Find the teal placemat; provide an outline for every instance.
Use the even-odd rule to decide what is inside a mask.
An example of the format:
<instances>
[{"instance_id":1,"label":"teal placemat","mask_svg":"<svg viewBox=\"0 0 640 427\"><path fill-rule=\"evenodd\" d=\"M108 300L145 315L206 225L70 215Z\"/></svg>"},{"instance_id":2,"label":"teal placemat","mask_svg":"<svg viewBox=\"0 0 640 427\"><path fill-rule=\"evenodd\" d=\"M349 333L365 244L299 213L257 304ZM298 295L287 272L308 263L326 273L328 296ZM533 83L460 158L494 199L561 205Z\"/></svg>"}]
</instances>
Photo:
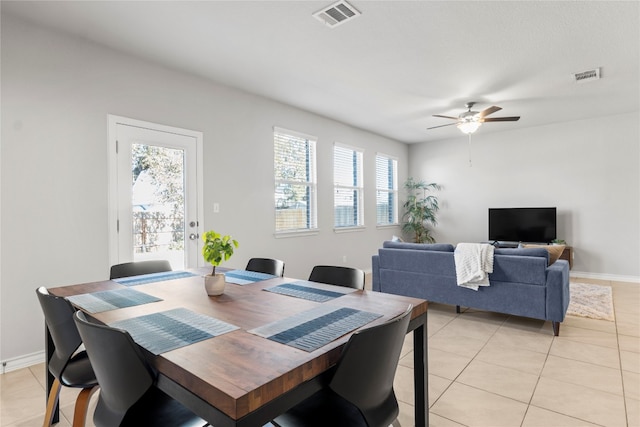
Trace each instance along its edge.
<instances>
[{"instance_id":1,"label":"teal placemat","mask_svg":"<svg viewBox=\"0 0 640 427\"><path fill-rule=\"evenodd\" d=\"M184 308L175 309L114 322L110 326L126 330L138 344L156 355L239 329L239 327L208 316L193 312Z\"/></svg>"},{"instance_id":2,"label":"teal placemat","mask_svg":"<svg viewBox=\"0 0 640 427\"><path fill-rule=\"evenodd\" d=\"M232 283L236 284L243 285L254 283L260 281L271 279L277 277L277 276L269 274L263 273L244 270L232 270L224 273L225 275L225 281L228 283Z\"/></svg>"},{"instance_id":3,"label":"teal placemat","mask_svg":"<svg viewBox=\"0 0 640 427\"><path fill-rule=\"evenodd\" d=\"M67 297L70 302L88 312L95 313L134 306L145 304L158 301L162 301L162 299L133 289L119 289L78 295Z\"/></svg>"},{"instance_id":4,"label":"teal placemat","mask_svg":"<svg viewBox=\"0 0 640 427\"><path fill-rule=\"evenodd\" d=\"M178 279L187 277L196 276L196 274L185 271L171 271L169 272L165 272L155 273L143 275L113 279L113 281L126 286L133 286L156 282L163 281Z\"/></svg>"},{"instance_id":5,"label":"teal placemat","mask_svg":"<svg viewBox=\"0 0 640 427\"><path fill-rule=\"evenodd\" d=\"M339 338L344 335L365 325L382 316L381 314L373 313L350 308L323 305L316 308L248 331L259 336L309 352L313 351Z\"/></svg>"},{"instance_id":6,"label":"teal placemat","mask_svg":"<svg viewBox=\"0 0 640 427\"><path fill-rule=\"evenodd\" d=\"M357 289L347 288L341 288L329 285L325 285L318 283L306 281L298 281L281 284L263 289L266 291L308 300L319 302L325 302L355 291Z\"/></svg>"}]
</instances>

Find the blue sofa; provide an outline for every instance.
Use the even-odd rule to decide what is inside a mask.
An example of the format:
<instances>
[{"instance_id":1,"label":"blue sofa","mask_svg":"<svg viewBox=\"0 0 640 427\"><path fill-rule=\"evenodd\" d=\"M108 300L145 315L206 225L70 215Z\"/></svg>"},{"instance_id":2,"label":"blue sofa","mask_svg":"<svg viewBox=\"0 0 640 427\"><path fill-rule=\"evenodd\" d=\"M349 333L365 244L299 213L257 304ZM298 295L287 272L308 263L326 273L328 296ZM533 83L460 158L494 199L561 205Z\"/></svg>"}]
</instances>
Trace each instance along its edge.
<instances>
[{"instance_id":1,"label":"blue sofa","mask_svg":"<svg viewBox=\"0 0 640 427\"><path fill-rule=\"evenodd\" d=\"M560 324L564 319L570 299L569 282L569 263L564 260L558 260L549 266L549 253L543 248L504 249L496 248L494 252L493 272L489 276L490 286L481 288L477 291L457 286L454 256L454 247L449 244L421 244L387 241L372 259L372 285L374 291L421 298L429 301L457 306L458 310L460 306L550 321L552 322L554 335L558 336Z\"/></svg>"}]
</instances>

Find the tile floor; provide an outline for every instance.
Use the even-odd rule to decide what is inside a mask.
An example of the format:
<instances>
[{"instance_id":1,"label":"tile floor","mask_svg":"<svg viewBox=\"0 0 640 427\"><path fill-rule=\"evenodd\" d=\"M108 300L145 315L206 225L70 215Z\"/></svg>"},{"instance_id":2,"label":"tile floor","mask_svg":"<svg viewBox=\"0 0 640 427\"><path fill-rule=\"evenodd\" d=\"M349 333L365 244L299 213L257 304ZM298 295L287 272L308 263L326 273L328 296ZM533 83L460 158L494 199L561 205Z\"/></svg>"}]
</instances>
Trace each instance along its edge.
<instances>
[{"instance_id":1,"label":"tile floor","mask_svg":"<svg viewBox=\"0 0 640 427\"><path fill-rule=\"evenodd\" d=\"M430 426L520 426L524 427L619 426L640 427L640 284L577 279L581 281L612 285L616 322L569 317L561 325L559 338L552 335L551 323L472 310L457 315L451 306L431 304L428 313L428 327ZM0 375L0 427L41 426L45 407L44 388L44 363ZM413 426L412 342L407 338L398 369L395 388L401 406L400 423L403 427ZM62 408L60 426L70 426L75 391L63 388L61 395Z\"/></svg>"}]
</instances>

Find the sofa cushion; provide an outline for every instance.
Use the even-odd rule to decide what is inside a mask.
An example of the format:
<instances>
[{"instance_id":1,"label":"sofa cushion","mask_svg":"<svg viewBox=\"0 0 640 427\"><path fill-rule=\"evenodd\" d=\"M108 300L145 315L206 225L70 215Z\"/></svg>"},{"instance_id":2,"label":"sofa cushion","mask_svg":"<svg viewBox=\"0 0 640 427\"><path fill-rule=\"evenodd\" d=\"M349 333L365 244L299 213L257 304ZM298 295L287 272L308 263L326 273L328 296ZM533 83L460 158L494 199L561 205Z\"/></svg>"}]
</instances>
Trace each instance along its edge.
<instances>
[{"instance_id":1,"label":"sofa cushion","mask_svg":"<svg viewBox=\"0 0 640 427\"><path fill-rule=\"evenodd\" d=\"M454 252L454 245L441 243L427 244L404 242L384 241L383 244L383 248L398 249L411 249L416 250L435 251L450 252Z\"/></svg>"},{"instance_id":2,"label":"sofa cushion","mask_svg":"<svg viewBox=\"0 0 640 427\"><path fill-rule=\"evenodd\" d=\"M552 264L558 260L562 254L565 248L565 245L546 245L526 244L522 244L523 248L540 248L546 250L549 254L549 260L548 265Z\"/></svg>"},{"instance_id":3,"label":"sofa cushion","mask_svg":"<svg viewBox=\"0 0 640 427\"><path fill-rule=\"evenodd\" d=\"M547 265L549 265L549 252L542 248L496 248L494 251L494 255L504 255L519 256L538 257L545 258L547 262Z\"/></svg>"}]
</instances>

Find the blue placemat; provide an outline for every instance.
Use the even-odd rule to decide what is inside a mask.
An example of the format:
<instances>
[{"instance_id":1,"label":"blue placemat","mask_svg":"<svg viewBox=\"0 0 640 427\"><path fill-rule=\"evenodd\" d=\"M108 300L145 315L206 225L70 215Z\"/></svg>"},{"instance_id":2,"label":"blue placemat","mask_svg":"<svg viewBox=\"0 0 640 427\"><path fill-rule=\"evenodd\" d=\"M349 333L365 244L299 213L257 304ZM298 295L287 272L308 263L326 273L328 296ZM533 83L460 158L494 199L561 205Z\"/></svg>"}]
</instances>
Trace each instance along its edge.
<instances>
[{"instance_id":1,"label":"blue placemat","mask_svg":"<svg viewBox=\"0 0 640 427\"><path fill-rule=\"evenodd\" d=\"M71 303L91 313L95 313L145 304L158 301L162 301L162 299L131 289L119 289L78 295L66 297Z\"/></svg>"},{"instance_id":2,"label":"blue placemat","mask_svg":"<svg viewBox=\"0 0 640 427\"><path fill-rule=\"evenodd\" d=\"M324 285L306 281L298 281L296 282L286 283L266 288L263 290L267 291L318 302L325 302L339 297L357 290L349 288L337 288L336 286Z\"/></svg>"},{"instance_id":3,"label":"blue placemat","mask_svg":"<svg viewBox=\"0 0 640 427\"><path fill-rule=\"evenodd\" d=\"M193 312L184 308L180 308L114 322L110 326L126 330L139 345L156 355L239 329L238 327L214 318Z\"/></svg>"},{"instance_id":4,"label":"blue placemat","mask_svg":"<svg viewBox=\"0 0 640 427\"><path fill-rule=\"evenodd\" d=\"M136 276L119 278L113 280L118 283L127 286L133 286L156 282L183 278L187 277L196 276L196 274L185 271L171 271L169 272L164 272L148 274Z\"/></svg>"},{"instance_id":5,"label":"blue placemat","mask_svg":"<svg viewBox=\"0 0 640 427\"><path fill-rule=\"evenodd\" d=\"M232 270L224 273L225 275L225 281L228 283L232 283L236 284L243 285L254 283L260 281L271 279L277 277L277 276L269 274L263 273L244 270Z\"/></svg>"},{"instance_id":6,"label":"blue placemat","mask_svg":"<svg viewBox=\"0 0 640 427\"><path fill-rule=\"evenodd\" d=\"M254 329L247 332L261 336L270 340L285 344L306 351L311 352L360 327L365 325L382 316L379 314L348 308L323 305L298 314Z\"/></svg>"}]
</instances>

